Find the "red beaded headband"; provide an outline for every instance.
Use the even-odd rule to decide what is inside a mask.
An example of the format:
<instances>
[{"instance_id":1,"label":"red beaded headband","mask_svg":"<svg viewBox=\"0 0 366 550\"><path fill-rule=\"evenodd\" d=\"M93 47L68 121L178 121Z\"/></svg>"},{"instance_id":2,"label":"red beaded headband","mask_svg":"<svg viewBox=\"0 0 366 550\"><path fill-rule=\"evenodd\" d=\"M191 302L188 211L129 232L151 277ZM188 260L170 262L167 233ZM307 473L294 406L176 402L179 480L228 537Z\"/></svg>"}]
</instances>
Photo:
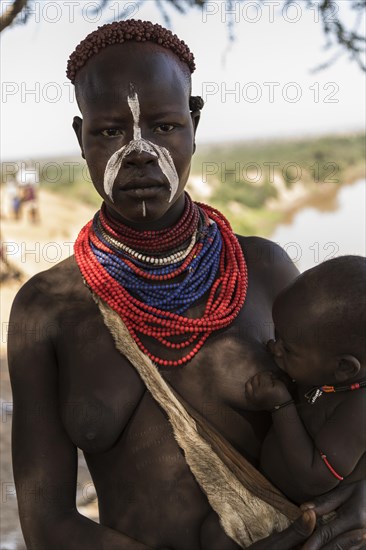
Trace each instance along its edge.
<instances>
[{"instance_id":1,"label":"red beaded headband","mask_svg":"<svg viewBox=\"0 0 366 550\"><path fill-rule=\"evenodd\" d=\"M148 21L136 20L130 20L114 22L110 24L106 24L89 34L86 38L82 40L70 56L68 61L66 74L74 85L77 72L85 65L88 60L109 45L120 44L126 41L145 42L155 43L169 50L177 56L181 61L187 65L192 74L195 69L194 57L186 44L170 31L158 24L154 24Z\"/></svg>"}]
</instances>

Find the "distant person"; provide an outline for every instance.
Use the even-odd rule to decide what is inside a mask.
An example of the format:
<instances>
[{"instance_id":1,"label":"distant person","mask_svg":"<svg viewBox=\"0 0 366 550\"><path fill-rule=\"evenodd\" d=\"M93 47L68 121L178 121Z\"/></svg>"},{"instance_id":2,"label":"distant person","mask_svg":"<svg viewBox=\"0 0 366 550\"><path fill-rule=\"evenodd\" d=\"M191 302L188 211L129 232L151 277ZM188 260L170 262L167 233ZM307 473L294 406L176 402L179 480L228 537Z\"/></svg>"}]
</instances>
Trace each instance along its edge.
<instances>
[{"instance_id":1,"label":"distant person","mask_svg":"<svg viewBox=\"0 0 366 550\"><path fill-rule=\"evenodd\" d=\"M39 176L38 169L32 161L22 162L18 174L18 183L21 193L21 202L24 207L25 214L30 222L30 223L35 224L39 223L40 219L38 190L39 184Z\"/></svg>"},{"instance_id":2,"label":"distant person","mask_svg":"<svg viewBox=\"0 0 366 550\"><path fill-rule=\"evenodd\" d=\"M284 381L273 372L268 371L257 374L246 383L246 395L248 400L259 408L271 412L273 424L264 441L261 452L261 467L269 479L294 501L299 503L337 487L366 477L366 258L358 256L343 256L325 262L303 273L278 296L273 307L276 340L271 340L268 346L279 368L284 371L295 384L291 393Z\"/></svg>"},{"instance_id":3,"label":"distant person","mask_svg":"<svg viewBox=\"0 0 366 550\"><path fill-rule=\"evenodd\" d=\"M84 39L70 57L67 75L75 85L76 98L83 117L75 116L73 126L94 185L103 201L101 208L82 229L75 244L75 255L31 279L18 293L11 313L9 337L9 365L14 399L13 460L21 524L28 548L40 550L137 550L157 549L184 550L289 549L313 534L317 514L336 509L344 517L341 525L334 521L315 530L311 544L324 545L330 540L343 545L354 540L354 529L362 530L360 511L365 487L360 481L350 486L347 495L341 491L318 498L312 510L303 512L270 484L255 467L271 419L267 413L250 411L243 397L246 380L273 362L263 346L271 321L273 298L299 274L283 250L274 243L260 238L236 236L224 216L212 207L193 202L185 189L195 148L195 135L204 101L191 93L191 75L196 65L187 45L165 28L147 21L127 20L104 25ZM82 449L98 494L100 524L90 521L76 510L77 448Z\"/></svg>"},{"instance_id":4,"label":"distant person","mask_svg":"<svg viewBox=\"0 0 366 550\"><path fill-rule=\"evenodd\" d=\"M22 199L21 195L20 188L17 181L13 175L9 175L6 184L6 193L7 197L8 209L12 218L16 220L19 220L21 216Z\"/></svg>"}]
</instances>

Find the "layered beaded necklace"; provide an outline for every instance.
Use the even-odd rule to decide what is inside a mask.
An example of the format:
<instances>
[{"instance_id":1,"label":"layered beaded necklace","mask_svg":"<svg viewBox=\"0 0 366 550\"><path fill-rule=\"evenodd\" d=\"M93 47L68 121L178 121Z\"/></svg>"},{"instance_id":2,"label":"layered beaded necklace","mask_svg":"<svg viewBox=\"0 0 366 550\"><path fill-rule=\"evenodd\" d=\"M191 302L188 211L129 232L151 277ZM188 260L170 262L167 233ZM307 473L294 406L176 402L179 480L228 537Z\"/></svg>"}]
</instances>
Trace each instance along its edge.
<instances>
[{"instance_id":1,"label":"layered beaded necklace","mask_svg":"<svg viewBox=\"0 0 366 550\"><path fill-rule=\"evenodd\" d=\"M91 221L83 227L75 243L75 257L86 285L120 315L140 349L159 365L169 366L183 365L194 357L212 332L226 327L235 319L244 303L248 284L247 269L242 250L228 222L221 213L209 206L193 202L186 193L184 214L174 226L156 231L138 231L110 218L104 204ZM155 339L164 348L177 351L180 356L176 359L164 359L153 354L141 340L143 336ZM182 315L206 294L207 299L203 315L198 318L189 318Z\"/></svg>"}]
</instances>

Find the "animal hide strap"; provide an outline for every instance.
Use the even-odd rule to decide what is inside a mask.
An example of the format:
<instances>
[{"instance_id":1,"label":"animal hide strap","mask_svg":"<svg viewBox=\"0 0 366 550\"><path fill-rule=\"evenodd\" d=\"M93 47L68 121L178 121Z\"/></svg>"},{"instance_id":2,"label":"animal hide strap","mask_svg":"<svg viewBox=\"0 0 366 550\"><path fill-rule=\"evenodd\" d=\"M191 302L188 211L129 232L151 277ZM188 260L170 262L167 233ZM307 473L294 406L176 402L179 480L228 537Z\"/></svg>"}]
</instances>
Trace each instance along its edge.
<instances>
[{"instance_id":1,"label":"animal hide strap","mask_svg":"<svg viewBox=\"0 0 366 550\"><path fill-rule=\"evenodd\" d=\"M191 407L186 405L190 410L189 414L177 394L165 381L152 361L139 349L119 315L97 296L92 294L99 308L105 323L115 342L116 347L131 363L135 367L150 393L167 415L173 430L176 441L183 451L189 468L206 496L213 510L217 513L225 533L244 549L275 531L282 531L300 514L299 509L285 498L262 474L243 457L204 419Z\"/></svg>"}]
</instances>

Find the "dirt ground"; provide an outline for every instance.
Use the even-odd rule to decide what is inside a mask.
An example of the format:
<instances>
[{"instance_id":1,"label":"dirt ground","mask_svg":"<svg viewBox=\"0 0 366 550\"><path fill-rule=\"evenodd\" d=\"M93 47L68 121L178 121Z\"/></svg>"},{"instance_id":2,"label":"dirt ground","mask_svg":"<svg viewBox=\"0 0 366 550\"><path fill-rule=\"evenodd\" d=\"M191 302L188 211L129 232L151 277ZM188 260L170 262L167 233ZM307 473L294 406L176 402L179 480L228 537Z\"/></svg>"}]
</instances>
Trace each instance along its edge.
<instances>
[{"instance_id":1,"label":"dirt ground","mask_svg":"<svg viewBox=\"0 0 366 550\"><path fill-rule=\"evenodd\" d=\"M1 501L0 518L0 550L21 550L25 549L17 512L17 504L11 462L11 439L12 397L6 355L6 344L9 316L12 302L17 291L26 280L36 273L49 268L72 253L72 245L81 227L94 215L94 209L83 205L76 204L70 200L44 191L40 192L39 205L40 222L33 225L28 218L28 213L24 211L21 220L14 220L9 211L7 200L2 189L1 233L4 257L10 268L2 262L1 268L2 278L0 296L1 330L0 355L1 399L0 450ZM97 521L98 515L94 489L82 454L79 454L79 465L77 502L79 511ZM19 273L19 277L6 277L8 270Z\"/></svg>"}]
</instances>

